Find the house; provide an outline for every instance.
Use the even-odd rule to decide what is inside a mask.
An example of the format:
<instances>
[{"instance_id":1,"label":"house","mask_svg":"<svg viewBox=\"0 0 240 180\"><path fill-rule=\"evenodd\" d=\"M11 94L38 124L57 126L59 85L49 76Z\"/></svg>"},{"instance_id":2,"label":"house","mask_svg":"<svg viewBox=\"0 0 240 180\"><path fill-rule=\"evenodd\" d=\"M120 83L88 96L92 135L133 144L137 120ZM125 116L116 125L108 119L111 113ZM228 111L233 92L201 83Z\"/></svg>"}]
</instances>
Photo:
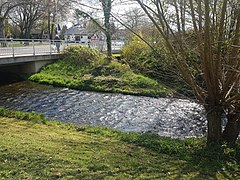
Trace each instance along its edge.
<instances>
[{"instance_id":1,"label":"house","mask_svg":"<svg viewBox=\"0 0 240 180\"><path fill-rule=\"evenodd\" d=\"M32 33L31 34L31 38L34 39L49 39L49 34L43 31L44 32L40 32L36 31Z\"/></svg>"},{"instance_id":2,"label":"house","mask_svg":"<svg viewBox=\"0 0 240 180\"><path fill-rule=\"evenodd\" d=\"M64 40L70 42L74 42L87 43L91 40L89 39L95 35L95 32L87 31L86 28L81 27L77 26L74 26L70 28L64 33Z\"/></svg>"}]
</instances>

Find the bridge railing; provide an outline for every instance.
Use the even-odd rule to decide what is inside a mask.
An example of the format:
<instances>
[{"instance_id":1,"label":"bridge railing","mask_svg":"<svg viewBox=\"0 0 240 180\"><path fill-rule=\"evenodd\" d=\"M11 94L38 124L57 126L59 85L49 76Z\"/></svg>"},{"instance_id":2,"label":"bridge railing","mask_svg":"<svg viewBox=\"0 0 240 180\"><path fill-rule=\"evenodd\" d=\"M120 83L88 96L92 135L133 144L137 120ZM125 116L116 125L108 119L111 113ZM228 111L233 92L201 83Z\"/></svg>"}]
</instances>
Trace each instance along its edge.
<instances>
[{"instance_id":1,"label":"bridge railing","mask_svg":"<svg viewBox=\"0 0 240 180\"><path fill-rule=\"evenodd\" d=\"M47 54L51 54L58 53L56 46L56 43L61 43L60 47L60 51L62 51L65 46L65 45L64 41L58 41L46 39L0 39L0 56L15 56L30 55Z\"/></svg>"},{"instance_id":2,"label":"bridge railing","mask_svg":"<svg viewBox=\"0 0 240 180\"><path fill-rule=\"evenodd\" d=\"M106 41L92 40L90 43L90 47L95 48L101 51L107 51L107 46ZM113 52L117 51L121 52L120 51L123 47L124 46L124 42L121 40L112 40L112 50Z\"/></svg>"},{"instance_id":3,"label":"bridge railing","mask_svg":"<svg viewBox=\"0 0 240 180\"><path fill-rule=\"evenodd\" d=\"M11 57L20 56L33 55L31 56L46 54L55 54L59 53L67 46L71 44L79 44L87 46L93 48L95 48L101 51L105 51L107 50L105 41L93 40L87 43L83 43L79 41L70 42L68 41L60 40L40 39L6 39L8 38L1 39L0 37L0 57ZM120 51L124 44L122 41L113 40L112 43L112 50L115 51ZM58 52L57 44L61 45Z\"/></svg>"}]
</instances>

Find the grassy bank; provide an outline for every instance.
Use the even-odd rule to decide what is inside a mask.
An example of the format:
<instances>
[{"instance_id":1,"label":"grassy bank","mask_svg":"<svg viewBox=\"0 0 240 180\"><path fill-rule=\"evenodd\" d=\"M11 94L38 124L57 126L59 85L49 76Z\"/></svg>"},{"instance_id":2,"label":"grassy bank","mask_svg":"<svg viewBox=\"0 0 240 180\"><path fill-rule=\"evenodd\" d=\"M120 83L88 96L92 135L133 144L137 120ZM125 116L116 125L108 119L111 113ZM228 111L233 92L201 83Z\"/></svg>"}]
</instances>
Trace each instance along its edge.
<instances>
[{"instance_id":1,"label":"grassy bank","mask_svg":"<svg viewBox=\"0 0 240 180\"><path fill-rule=\"evenodd\" d=\"M168 89L163 85L154 80L139 74L135 74L130 68L127 64L121 63L114 59L108 61L107 57L96 50L85 47L79 46L70 46L65 49L64 54L64 59L59 61L44 68L37 74L32 75L29 79L33 81L46 84L50 84L56 86L68 87L81 90L87 90L105 92L113 92L126 94L141 95L152 96L156 97L163 96L172 96L172 91Z\"/></svg>"},{"instance_id":2,"label":"grassy bank","mask_svg":"<svg viewBox=\"0 0 240 180\"><path fill-rule=\"evenodd\" d=\"M82 127L54 122L49 123L43 115L16 112L0 109L0 179L238 179L240 175L239 149L222 146L214 149L208 149L204 147L205 139L195 139L175 140L167 138L162 138L156 135L149 133L125 133L107 128L93 127ZM20 119L27 119L28 121L18 120Z\"/></svg>"}]
</instances>

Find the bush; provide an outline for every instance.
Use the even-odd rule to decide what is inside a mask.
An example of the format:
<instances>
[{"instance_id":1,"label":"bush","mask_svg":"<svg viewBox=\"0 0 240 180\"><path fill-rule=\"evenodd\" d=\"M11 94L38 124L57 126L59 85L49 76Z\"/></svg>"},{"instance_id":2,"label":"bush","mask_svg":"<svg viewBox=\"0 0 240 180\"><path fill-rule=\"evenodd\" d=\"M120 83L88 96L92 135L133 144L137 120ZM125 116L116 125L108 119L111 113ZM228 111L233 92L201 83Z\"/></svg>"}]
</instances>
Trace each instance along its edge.
<instances>
[{"instance_id":1,"label":"bush","mask_svg":"<svg viewBox=\"0 0 240 180\"><path fill-rule=\"evenodd\" d=\"M159 80L168 80L169 72L175 72L172 61L171 59L161 42L154 44L155 50L152 49L145 43L139 38L137 36L133 36L131 41L123 48L123 56L125 60L135 72L140 73Z\"/></svg>"},{"instance_id":2,"label":"bush","mask_svg":"<svg viewBox=\"0 0 240 180\"><path fill-rule=\"evenodd\" d=\"M65 60L69 61L71 64L78 65L86 66L90 65L91 66L95 66L99 64L102 64L106 62L106 56L98 51L97 49L89 48L84 46L78 45L70 45L64 49L63 55Z\"/></svg>"},{"instance_id":3,"label":"bush","mask_svg":"<svg viewBox=\"0 0 240 180\"><path fill-rule=\"evenodd\" d=\"M136 58L137 57L143 53L144 52L149 51L150 47L139 38L137 36L133 36L131 41L123 48L123 53L122 51L124 58L130 62L130 64L133 63Z\"/></svg>"}]
</instances>

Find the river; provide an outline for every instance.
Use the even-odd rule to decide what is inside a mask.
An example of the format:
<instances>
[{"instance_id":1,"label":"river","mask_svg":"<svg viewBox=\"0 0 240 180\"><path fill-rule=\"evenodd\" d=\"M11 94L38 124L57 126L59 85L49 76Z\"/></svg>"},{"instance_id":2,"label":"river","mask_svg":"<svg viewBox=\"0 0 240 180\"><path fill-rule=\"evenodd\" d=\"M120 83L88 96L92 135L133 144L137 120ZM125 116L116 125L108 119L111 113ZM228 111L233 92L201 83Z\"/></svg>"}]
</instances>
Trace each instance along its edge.
<instances>
[{"instance_id":1,"label":"river","mask_svg":"<svg viewBox=\"0 0 240 180\"><path fill-rule=\"evenodd\" d=\"M60 88L38 84L33 82L25 81L26 82L21 82L0 86L0 106L15 110L18 110L30 112L34 111L38 113L43 113L48 119L53 118L65 123L73 123L79 125L102 126L106 126L124 131L153 132L162 136L166 136L176 138L180 138L196 136L203 136L206 132L206 119L203 110L201 106L189 100L169 98L155 98L117 94L91 92L74 90L66 88Z\"/></svg>"}]
</instances>

